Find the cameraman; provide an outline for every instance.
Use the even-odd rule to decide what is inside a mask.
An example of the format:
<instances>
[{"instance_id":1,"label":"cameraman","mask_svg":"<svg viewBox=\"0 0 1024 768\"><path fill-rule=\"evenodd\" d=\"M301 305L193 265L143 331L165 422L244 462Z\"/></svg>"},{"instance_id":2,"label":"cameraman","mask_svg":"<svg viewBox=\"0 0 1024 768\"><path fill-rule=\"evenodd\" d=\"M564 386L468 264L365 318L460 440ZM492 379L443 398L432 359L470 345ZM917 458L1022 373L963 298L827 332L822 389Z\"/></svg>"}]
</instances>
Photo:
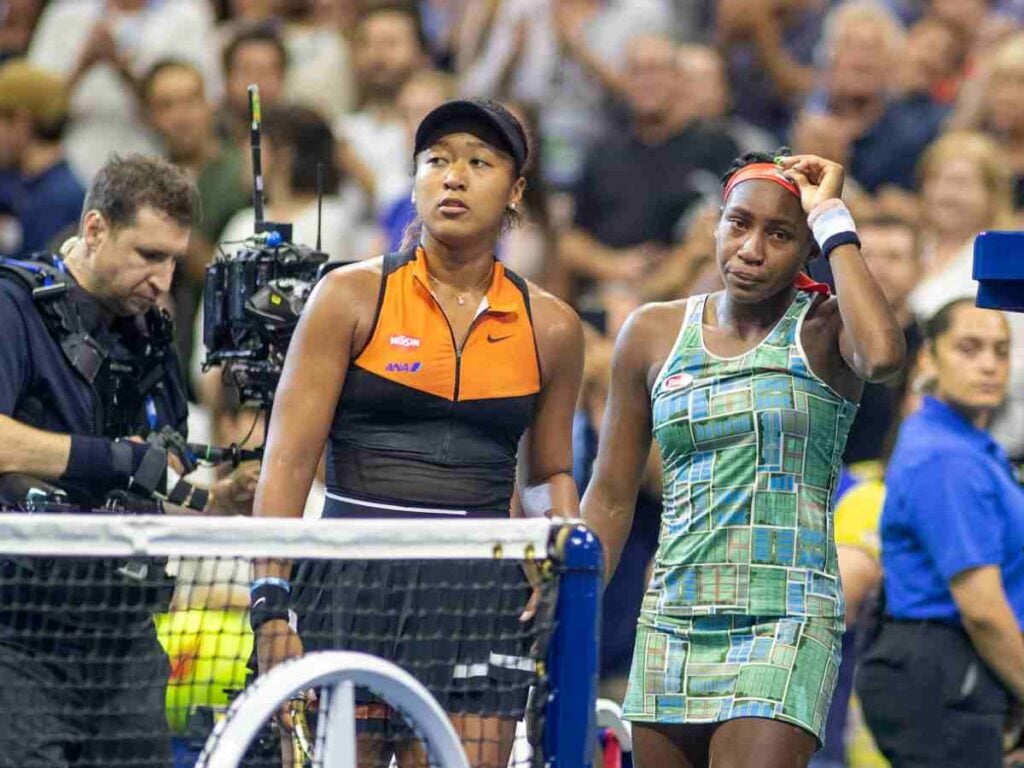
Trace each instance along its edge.
<instances>
[{"instance_id":1,"label":"cameraman","mask_svg":"<svg viewBox=\"0 0 1024 768\"><path fill-rule=\"evenodd\" d=\"M188 410L168 316L157 307L167 296L176 260L185 257L196 206L196 188L182 171L161 160L136 155L111 158L96 176L86 196L78 237L62 257L41 254L29 261L0 260L0 486L19 476L40 487L58 487L77 512L107 504L111 509L200 514L249 513L254 480L253 468L244 468L206 490L175 479L184 462L167 449L176 441L144 439L174 429L183 438ZM173 584L160 563L91 562L87 569L63 560L0 558L0 766L91 764L170 765L170 743L164 705L169 663L157 641L151 613L165 609Z\"/></svg>"}]
</instances>

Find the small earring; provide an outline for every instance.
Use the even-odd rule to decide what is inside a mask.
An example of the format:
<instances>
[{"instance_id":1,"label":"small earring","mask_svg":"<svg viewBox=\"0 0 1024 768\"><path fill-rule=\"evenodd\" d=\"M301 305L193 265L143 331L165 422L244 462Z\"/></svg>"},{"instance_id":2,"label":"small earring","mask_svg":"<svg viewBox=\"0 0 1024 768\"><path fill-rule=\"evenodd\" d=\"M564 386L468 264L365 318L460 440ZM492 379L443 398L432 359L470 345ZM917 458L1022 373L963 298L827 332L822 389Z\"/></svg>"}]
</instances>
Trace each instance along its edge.
<instances>
[{"instance_id":1,"label":"small earring","mask_svg":"<svg viewBox=\"0 0 1024 768\"><path fill-rule=\"evenodd\" d=\"M516 212L517 208L517 206L514 202L513 204L510 204L509 208L511 212Z\"/></svg>"}]
</instances>

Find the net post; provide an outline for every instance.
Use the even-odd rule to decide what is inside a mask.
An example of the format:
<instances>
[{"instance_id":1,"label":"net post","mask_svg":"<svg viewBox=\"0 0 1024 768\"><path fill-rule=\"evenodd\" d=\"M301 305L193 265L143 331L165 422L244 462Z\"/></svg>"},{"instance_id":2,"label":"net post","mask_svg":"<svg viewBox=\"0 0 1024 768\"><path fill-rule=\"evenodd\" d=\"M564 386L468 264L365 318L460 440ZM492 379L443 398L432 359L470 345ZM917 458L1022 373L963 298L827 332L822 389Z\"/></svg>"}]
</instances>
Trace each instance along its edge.
<instances>
[{"instance_id":1,"label":"net post","mask_svg":"<svg viewBox=\"0 0 1024 768\"><path fill-rule=\"evenodd\" d=\"M544 742L547 768L590 768L596 741L595 708L598 679L598 643L603 572L603 548L596 535L584 525L578 523L564 526L557 531L554 549L560 575L556 612L556 625L547 660L550 684L550 693L545 715Z\"/></svg>"}]
</instances>

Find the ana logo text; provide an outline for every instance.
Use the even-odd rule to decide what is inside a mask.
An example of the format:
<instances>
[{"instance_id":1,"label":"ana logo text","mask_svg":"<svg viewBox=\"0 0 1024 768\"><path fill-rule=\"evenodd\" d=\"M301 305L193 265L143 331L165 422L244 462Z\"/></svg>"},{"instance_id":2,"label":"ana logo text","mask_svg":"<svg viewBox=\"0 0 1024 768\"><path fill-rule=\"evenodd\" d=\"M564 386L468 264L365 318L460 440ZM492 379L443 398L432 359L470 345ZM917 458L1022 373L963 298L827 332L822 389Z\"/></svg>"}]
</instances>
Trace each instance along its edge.
<instances>
[{"instance_id":1,"label":"ana logo text","mask_svg":"<svg viewBox=\"0 0 1024 768\"><path fill-rule=\"evenodd\" d=\"M392 335L389 340L389 344L394 347L411 348L417 348L421 346L421 340L418 338L401 335Z\"/></svg>"},{"instance_id":2,"label":"ana logo text","mask_svg":"<svg viewBox=\"0 0 1024 768\"><path fill-rule=\"evenodd\" d=\"M416 373L420 370L422 365L421 362L390 362L386 364L385 372L406 373Z\"/></svg>"}]
</instances>

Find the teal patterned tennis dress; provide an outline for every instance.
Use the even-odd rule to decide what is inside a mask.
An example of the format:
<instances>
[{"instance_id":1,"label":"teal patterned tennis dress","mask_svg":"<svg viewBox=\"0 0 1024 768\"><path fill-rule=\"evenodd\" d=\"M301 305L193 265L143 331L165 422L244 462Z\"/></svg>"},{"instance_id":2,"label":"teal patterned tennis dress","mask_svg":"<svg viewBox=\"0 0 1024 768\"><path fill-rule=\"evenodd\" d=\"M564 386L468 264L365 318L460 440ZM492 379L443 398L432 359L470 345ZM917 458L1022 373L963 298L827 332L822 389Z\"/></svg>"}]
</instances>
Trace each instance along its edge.
<instances>
[{"instance_id":1,"label":"teal patterned tennis dress","mask_svg":"<svg viewBox=\"0 0 1024 768\"><path fill-rule=\"evenodd\" d=\"M643 600L624 714L629 721L658 723L710 723L751 716L781 720L809 730L821 741L839 664L844 608L834 540L831 501L856 405L840 396L810 370L798 334L816 294L799 290L782 319L762 342L740 357L718 358L703 343L702 322L707 296L690 297L676 343L656 381L652 394L653 430L663 461L664 508L653 576Z\"/></svg>"}]
</instances>

